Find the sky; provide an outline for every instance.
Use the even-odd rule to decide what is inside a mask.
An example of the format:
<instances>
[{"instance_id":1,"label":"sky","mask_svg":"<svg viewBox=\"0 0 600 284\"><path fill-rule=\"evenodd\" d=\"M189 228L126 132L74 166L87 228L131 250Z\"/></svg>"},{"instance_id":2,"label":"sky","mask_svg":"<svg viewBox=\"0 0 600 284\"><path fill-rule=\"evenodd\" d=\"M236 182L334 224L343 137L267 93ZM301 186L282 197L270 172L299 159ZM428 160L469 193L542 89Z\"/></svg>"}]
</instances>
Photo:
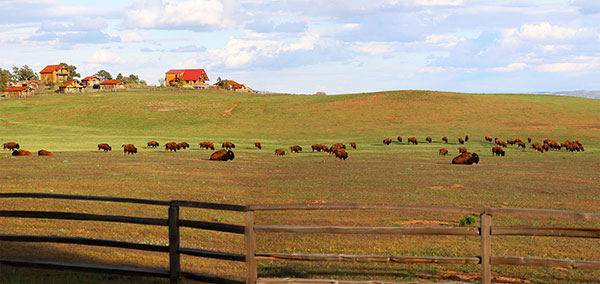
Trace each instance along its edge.
<instances>
[{"instance_id":1,"label":"sky","mask_svg":"<svg viewBox=\"0 0 600 284\"><path fill-rule=\"evenodd\" d=\"M0 0L0 68L27 65L39 72L44 66L64 62L78 67L77 71L84 77L103 69L113 74L136 74L151 84L157 84L168 69L204 68L213 84L219 77L244 83L256 90L308 94L319 92L330 94L412 89L469 92L533 92L600 89L600 1L596 0L348 0L131 0L76 1L72 0Z\"/></svg>"}]
</instances>

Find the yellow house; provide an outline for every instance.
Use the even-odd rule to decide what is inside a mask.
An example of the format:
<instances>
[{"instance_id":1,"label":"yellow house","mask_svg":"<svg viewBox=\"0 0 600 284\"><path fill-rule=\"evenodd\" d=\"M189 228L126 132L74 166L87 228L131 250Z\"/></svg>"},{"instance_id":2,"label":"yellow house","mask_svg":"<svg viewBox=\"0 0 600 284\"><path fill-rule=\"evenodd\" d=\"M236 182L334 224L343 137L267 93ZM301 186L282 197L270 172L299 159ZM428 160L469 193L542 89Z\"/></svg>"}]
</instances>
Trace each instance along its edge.
<instances>
[{"instance_id":1,"label":"yellow house","mask_svg":"<svg viewBox=\"0 0 600 284\"><path fill-rule=\"evenodd\" d=\"M67 79L70 73L67 67L63 65L48 65L41 71L40 72L40 77L42 82L54 82L54 83L67 81Z\"/></svg>"},{"instance_id":2,"label":"yellow house","mask_svg":"<svg viewBox=\"0 0 600 284\"><path fill-rule=\"evenodd\" d=\"M86 77L81 80L81 84L85 87L92 87L99 86L96 88L99 88L101 81L99 77L95 76L90 76Z\"/></svg>"},{"instance_id":3,"label":"yellow house","mask_svg":"<svg viewBox=\"0 0 600 284\"><path fill-rule=\"evenodd\" d=\"M204 69L173 69L166 72L166 76L165 81L167 86L184 86L191 87L195 86L206 85L209 79Z\"/></svg>"},{"instance_id":4,"label":"yellow house","mask_svg":"<svg viewBox=\"0 0 600 284\"><path fill-rule=\"evenodd\" d=\"M64 93L81 93L85 91L85 87L76 80L70 80L59 86L59 92Z\"/></svg>"},{"instance_id":5,"label":"yellow house","mask_svg":"<svg viewBox=\"0 0 600 284\"><path fill-rule=\"evenodd\" d=\"M6 89L4 93L5 97L25 97L29 96L33 94L32 88L28 86L20 86L18 87L11 87L7 89Z\"/></svg>"},{"instance_id":6,"label":"yellow house","mask_svg":"<svg viewBox=\"0 0 600 284\"><path fill-rule=\"evenodd\" d=\"M122 80L107 80L100 83L101 89L102 90L113 91L120 90L124 90L125 88L125 82Z\"/></svg>"}]
</instances>

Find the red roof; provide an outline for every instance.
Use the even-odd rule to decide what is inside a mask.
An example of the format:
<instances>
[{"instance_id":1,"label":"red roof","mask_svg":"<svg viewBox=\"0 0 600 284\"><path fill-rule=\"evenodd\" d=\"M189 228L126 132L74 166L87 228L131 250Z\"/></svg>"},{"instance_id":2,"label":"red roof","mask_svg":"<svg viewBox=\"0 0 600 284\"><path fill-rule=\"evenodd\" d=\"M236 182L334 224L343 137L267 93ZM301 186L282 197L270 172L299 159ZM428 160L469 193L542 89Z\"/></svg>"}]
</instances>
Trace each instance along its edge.
<instances>
[{"instance_id":1,"label":"red roof","mask_svg":"<svg viewBox=\"0 0 600 284\"><path fill-rule=\"evenodd\" d=\"M114 84L118 84L123 82L123 80L106 80L100 83L102 85Z\"/></svg>"},{"instance_id":2,"label":"red roof","mask_svg":"<svg viewBox=\"0 0 600 284\"><path fill-rule=\"evenodd\" d=\"M172 69L167 72L167 74L179 74L183 73L182 79L188 81L196 81L202 79L206 81L210 80L209 79L204 69Z\"/></svg>"},{"instance_id":3,"label":"red roof","mask_svg":"<svg viewBox=\"0 0 600 284\"><path fill-rule=\"evenodd\" d=\"M65 82L65 83L60 86L61 87L65 88L69 86L69 85L75 81L77 80L72 79L74 80L69 80Z\"/></svg>"},{"instance_id":4,"label":"red roof","mask_svg":"<svg viewBox=\"0 0 600 284\"><path fill-rule=\"evenodd\" d=\"M99 77L95 76L89 76L84 78L80 81L86 81L96 78L96 79L100 79Z\"/></svg>"},{"instance_id":5,"label":"red roof","mask_svg":"<svg viewBox=\"0 0 600 284\"><path fill-rule=\"evenodd\" d=\"M11 87L5 90L8 92L15 91L20 91L30 88L27 86L23 86L21 87Z\"/></svg>"},{"instance_id":6,"label":"red roof","mask_svg":"<svg viewBox=\"0 0 600 284\"><path fill-rule=\"evenodd\" d=\"M226 80L232 88L233 89L240 89L244 87L243 85L236 82L232 80Z\"/></svg>"},{"instance_id":7,"label":"red roof","mask_svg":"<svg viewBox=\"0 0 600 284\"><path fill-rule=\"evenodd\" d=\"M179 74L184 72L186 70L184 69L172 69L168 71L167 74Z\"/></svg>"},{"instance_id":8,"label":"red roof","mask_svg":"<svg viewBox=\"0 0 600 284\"><path fill-rule=\"evenodd\" d=\"M51 73L60 69L65 65L49 65L44 68L40 73Z\"/></svg>"}]
</instances>

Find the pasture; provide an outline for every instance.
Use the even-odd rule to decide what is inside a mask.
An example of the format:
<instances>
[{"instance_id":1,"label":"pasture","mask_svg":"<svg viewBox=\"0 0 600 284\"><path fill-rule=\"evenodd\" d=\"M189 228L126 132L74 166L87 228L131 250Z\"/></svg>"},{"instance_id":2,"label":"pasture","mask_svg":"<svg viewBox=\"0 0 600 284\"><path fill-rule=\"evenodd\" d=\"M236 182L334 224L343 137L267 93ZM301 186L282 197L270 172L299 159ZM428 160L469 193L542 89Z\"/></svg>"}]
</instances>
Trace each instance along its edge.
<instances>
[{"instance_id":1,"label":"pasture","mask_svg":"<svg viewBox=\"0 0 600 284\"><path fill-rule=\"evenodd\" d=\"M173 199L240 204L285 203L340 203L424 205L474 207L527 207L574 210L580 212L600 212L600 101L576 98L511 94L467 94L421 91L406 91L326 96L265 95L186 90L134 91L130 92L74 95L53 95L0 101L0 142L15 141L24 149L34 152L44 149L54 152L55 157L11 157L9 151L0 152L0 192L36 192L128 197L169 200ZM258 234L258 248L263 251L446 256L471 256L479 254L478 237L374 237L322 235ZM477 265L467 266L339 263L333 264L260 261L259 276L365 280L369 279L403 281L426 279L432 281L457 280L479 270ZM102 238L164 245L166 230L131 225L28 219L3 219L0 234L43 234ZM8 257L28 258L163 268L169 264L159 254L81 246L0 242L0 251ZM256 222L262 224L290 224L404 226L419 224L457 225L463 215L395 214L366 210L358 212L344 211L258 214ZM494 254L600 260L598 240L534 237L502 237L493 241ZM159 280L17 268L0 266L0 283L78 283L84 280L88 283L164 283ZM81 202L0 199L2 210L62 210L104 214L135 214L164 219L167 213L148 206L92 205ZM594 271L494 266L493 272L538 283L596 283L600 273ZM572 153L551 150L545 153L509 146L504 157L492 157L492 144L483 140L486 135L503 139L532 137L537 143L546 138L581 140L586 152ZM242 253L243 238L234 235L182 229L182 240L189 247ZM243 266L190 257L182 259L183 268L236 278L243 273ZM349 159L340 162L324 153L312 153L309 146L315 143L331 144L356 142L358 150L348 149ZM213 151L198 149L201 141L212 141L218 150L223 141L236 143L234 161L213 163L207 159ZM506 218L497 222L538 226L596 226L600 224L548 218L530 219ZM458 154L458 138L467 135L471 138L464 146L480 155L480 164L472 166L450 165L451 158ZM243 222L243 215L187 210L181 214L193 219L239 223ZM190 143L191 148L170 153L164 151L164 144L171 141ZM124 156L120 145L133 142L138 148L138 154ZM418 137L419 145L396 142L397 135ZM110 143L114 150L106 153L96 151L97 143ZM290 145L302 145L303 152L290 154ZM162 143L158 149L145 148L152 139ZM286 156L274 157L275 148L285 148ZM448 156L438 156L438 150L443 147L449 150ZM388 146L383 145L382 140L388 137L394 141ZM262 150L254 149L254 142L262 142ZM433 143L425 143L426 136L433 136ZM451 143L440 142L446 135Z\"/></svg>"}]
</instances>

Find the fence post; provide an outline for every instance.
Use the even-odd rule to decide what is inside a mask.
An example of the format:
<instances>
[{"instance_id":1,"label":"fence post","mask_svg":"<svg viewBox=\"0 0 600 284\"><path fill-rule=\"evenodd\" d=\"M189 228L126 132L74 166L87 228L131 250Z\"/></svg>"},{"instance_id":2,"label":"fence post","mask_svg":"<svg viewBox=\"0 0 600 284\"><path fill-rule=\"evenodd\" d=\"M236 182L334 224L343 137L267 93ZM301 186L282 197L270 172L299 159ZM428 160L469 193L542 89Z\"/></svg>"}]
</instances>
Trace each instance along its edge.
<instances>
[{"instance_id":1,"label":"fence post","mask_svg":"<svg viewBox=\"0 0 600 284\"><path fill-rule=\"evenodd\" d=\"M490 237L491 229L490 230L491 222L491 216L485 211L480 217L480 224L481 246L481 256L482 270L481 274L482 280L482 284L491 284L491 265L490 261L491 257L491 235Z\"/></svg>"},{"instance_id":2,"label":"fence post","mask_svg":"<svg viewBox=\"0 0 600 284\"><path fill-rule=\"evenodd\" d=\"M180 256L179 252L180 244L180 233L178 225L179 213L179 206L175 206L171 204L169 208L168 220L169 236L169 260L170 284L179 284L180 268Z\"/></svg>"},{"instance_id":3,"label":"fence post","mask_svg":"<svg viewBox=\"0 0 600 284\"><path fill-rule=\"evenodd\" d=\"M247 211L246 216L245 236L246 254L246 263L247 269L246 280L246 284L255 284L257 276L257 266L255 256L256 245L255 241L254 222L254 211Z\"/></svg>"}]
</instances>

